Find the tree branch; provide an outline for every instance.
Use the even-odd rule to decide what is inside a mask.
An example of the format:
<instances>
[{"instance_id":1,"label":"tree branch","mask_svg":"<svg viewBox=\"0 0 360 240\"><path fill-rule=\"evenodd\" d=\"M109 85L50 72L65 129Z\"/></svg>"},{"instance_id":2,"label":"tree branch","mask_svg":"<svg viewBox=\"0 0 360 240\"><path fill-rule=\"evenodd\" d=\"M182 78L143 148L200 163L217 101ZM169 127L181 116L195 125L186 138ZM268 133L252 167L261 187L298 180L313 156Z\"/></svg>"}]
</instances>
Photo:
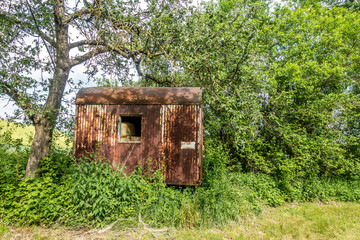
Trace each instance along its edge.
<instances>
[{"instance_id":1,"label":"tree branch","mask_svg":"<svg viewBox=\"0 0 360 240\"><path fill-rule=\"evenodd\" d=\"M77 11L72 14L65 16L62 21L63 24L68 24L75 19L79 18L79 17L87 15L91 15L95 16L97 11L97 9L89 8L84 8Z\"/></svg>"},{"instance_id":2,"label":"tree branch","mask_svg":"<svg viewBox=\"0 0 360 240\"><path fill-rule=\"evenodd\" d=\"M142 59L136 60L134 56L132 56L133 62L134 60L135 67L137 72L140 77L144 77L147 80L151 80L151 81L156 83L160 85L161 86L165 86L163 85L170 86L174 86L173 82L167 79L163 80L158 79L153 76L149 74L144 74L140 67L140 66Z\"/></svg>"},{"instance_id":3,"label":"tree branch","mask_svg":"<svg viewBox=\"0 0 360 240\"><path fill-rule=\"evenodd\" d=\"M53 47L55 48L56 46L56 42L55 40L51 38L40 30L41 29L38 29L38 33L41 38L46 41Z\"/></svg>"},{"instance_id":4,"label":"tree branch","mask_svg":"<svg viewBox=\"0 0 360 240\"><path fill-rule=\"evenodd\" d=\"M113 51L118 53L124 57L128 59L134 55L143 54L147 56L150 59L164 54L164 52L160 52L150 53L150 51L142 50L130 50L122 46L110 45L103 41L91 40L83 40L72 43L69 44L69 49L70 49L82 46L89 46L108 47L109 51Z\"/></svg>"},{"instance_id":5,"label":"tree branch","mask_svg":"<svg viewBox=\"0 0 360 240\"><path fill-rule=\"evenodd\" d=\"M140 53L137 51L132 51L128 49L123 46L109 46L110 50L117 53L124 57L124 58L129 59L138 54Z\"/></svg>"},{"instance_id":6,"label":"tree branch","mask_svg":"<svg viewBox=\"0 0 360 240\"><path fill-rule=\"evenodd\" d=\"M34 21L35 25L36 28L41 38L48 53L52 63L55 68L55 63L50 51L48 47L45 42L45 39L41 36L46 34L42 34L42 31L41 31L38 23L31 7L27 0L26 1L26 3L28 7Z\"/></svg>"},{"instance_id":7,"label":"tree branch","mask_svg":"<svg viewBox=\"0 0 360 240\"><path fill-rule=\"evenodd\" d=\"M145 74L144 77L145 79L150 80L160 85L161 86L175 86L173 82L167 79L162 80L158 79L153 76L149 74Z\"/></svg>"},{"instance_id":8,"label":"tree branch","mask_svg":"<svg viewBox=\"0 0 360 240\"><path fill-rule=\"evenodd\" d=\"M16 17L5 15L7 14L0 13L0 18L18 25L23 25L27 27L30 31L35 31L41 38L45 40L53 47L57 46L56 45L56 41L47 35L38 28L32 24L18 19ZM25 30L22 31L24 31L31 35L34 33L30 33Z\"/></svg>"},{"instance_id":9,"label":"tree branch","mask_svg":"<svg viewBox=\"0 0 360 240\"><path fill-rule=\"evenodd\" d=\"M104 47L98 47L86 53L87 54L81 55L76 57L70 61L70 67L72 67L82 63L97 55L104 53L109 52L108 48Z\"/></svg>"},{"instance_id":10,"label":"tree branch","mask_svg":"<svg viewBox=\"0 0 360 240\"><path fill-rule=\"evenodd\" d=\"M24 93L19 91L13 87L12 87L6 82L2 80L0 80L0 91L2 91L7 95L13 100L15 101L16 105L20 107L31 121L34 121L35 111L30 111L34 109L32 109L33 104L30 98Z\"/></svg>"},{"instance_id":11,"label":"tree branch","mask_svg":"<svg viewBox=\"0 0 360 240\"><path fill-rule=\"evenodd\" d=\"M75 42L69 44L69 49L72 49L78 47L87 45L90 46L104 46L104 47L106 46L105 42L101 42L96 40L83 40Z\"/></svg>"},{"instance_id":12,"label":"tree branch","mask_svg":"<svg viewBox=\"0 0 360 240\"><path fill-rule=\"evenodd\" d=\"M150 53L150 51L140 50L137 52L144 54L150 59L151 59L158 56L164 55L164 52L160 52Z\"/></svg>"},{"instance_id":13,"label":"tree branch","mask_svg":"<svg viewBox=\"0 0 360 240\"><path fill-rule=\"evenodd\" d=\"M140 50L133 50L133 51L128 49L123 46L110 46L108 45L104 42L99 42L95 40L83 40L70 44L70 48L73 48L78 46L89 45L97 45L97 47L85 54L80 56L75 57L75 58L70 61L70 66L72 67L82 63L91 58L102 53L109 52L115 52L119 54L123 57L127 59L133 58L133 57L137 55L142 54L146 55L150 59L154 57L159 56L163 54L162 52L157 52L152 54L148 51ZM135 59L134 62L136 62Z\"/></svg>"},{"instance_id":14,"label":"tree branch","mask_svg":"<svg viewBox=\"0 0 360 240\"><path fill-rule=\"evenodd\" d=\"M135 65L135 68L137 72L140 77L143 77L144 75L140 67L140 66L142 59L136 60L137 59L133 56L132 55L132 59Z\"/></svg>"}]
</instances>

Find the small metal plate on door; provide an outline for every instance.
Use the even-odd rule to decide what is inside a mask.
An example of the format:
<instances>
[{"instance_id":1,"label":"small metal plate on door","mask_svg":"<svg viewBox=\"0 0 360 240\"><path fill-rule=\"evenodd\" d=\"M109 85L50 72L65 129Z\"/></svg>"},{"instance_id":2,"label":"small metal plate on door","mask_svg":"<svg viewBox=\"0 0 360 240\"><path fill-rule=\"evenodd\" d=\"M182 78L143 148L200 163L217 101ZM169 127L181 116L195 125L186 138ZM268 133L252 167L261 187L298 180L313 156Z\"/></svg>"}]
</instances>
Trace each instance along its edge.
<instances>
[{"instance_id":1,"label":"small metal plate on door","mask_svg":"<svg viewBox=\"0 0 360 240\"><path fill-rule=\"evenodd\" d=\"M181 149L195 149L195 142L181 142Z\"/></svg>"}]
</instances>

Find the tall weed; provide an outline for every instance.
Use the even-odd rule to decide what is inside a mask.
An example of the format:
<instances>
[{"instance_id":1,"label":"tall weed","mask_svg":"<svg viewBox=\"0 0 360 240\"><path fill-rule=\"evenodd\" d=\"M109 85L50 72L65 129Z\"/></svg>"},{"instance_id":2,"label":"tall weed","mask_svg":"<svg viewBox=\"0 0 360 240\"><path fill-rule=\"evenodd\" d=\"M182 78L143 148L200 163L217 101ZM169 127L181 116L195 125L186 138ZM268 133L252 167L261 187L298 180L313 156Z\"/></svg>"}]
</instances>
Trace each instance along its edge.
<instances>
[{"instance_id":1,"label":"tall weed","mask_svg":"<svg viewBox=\"0 0 360 240\"><path fill-rule=\"evenodd\" d=\"M154 171L149 174L149 167L140 164L136 171L129 175L120 170L115 170L105 160L99 161L91 161L85 158L75 164L69 151L54 148L49 157L41 160L41 178L23 179L29 150L17 142L12 140L6 145L0 145L0 192L1 196L0 209L3 222L25 224L61 224L74 227L100 227L115 222L119 225L136 226L140 221L148 224L153 227L169 226L174 227L208 227L224 224L230 221L235 221L248 214L260 214L263 206L278 206L286 202L295 201L299 202L310 201L360 201L360 182L356 179L329 178L293 179L289 180L277 179L265 174L243 173L239 171L240 167L234 168L234 160L226 147L220 145L214 140L206 140L206 145L204 153L204 176L202 185L198 187L175 187L167 186L164 182L162 170Z\"/></svg>"}]
</instances>

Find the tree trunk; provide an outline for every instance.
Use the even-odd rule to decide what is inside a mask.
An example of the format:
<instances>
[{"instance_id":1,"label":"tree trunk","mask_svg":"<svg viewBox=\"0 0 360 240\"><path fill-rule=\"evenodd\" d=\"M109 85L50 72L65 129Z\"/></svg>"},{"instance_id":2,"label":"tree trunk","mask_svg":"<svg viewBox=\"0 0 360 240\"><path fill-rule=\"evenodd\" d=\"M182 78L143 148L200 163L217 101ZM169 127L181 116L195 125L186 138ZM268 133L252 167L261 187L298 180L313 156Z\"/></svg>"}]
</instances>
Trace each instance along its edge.
<instances>
[{"instance_id":1,"label":"tree trunk","mask_svg":"<svg viewBox=\"0 0 360 240\"><path fill-rule=\"evenodd\" d=\"M63 23L62 18L65 14L64 7L64 0L56 0L54 7L54 16L56 39L56 58L55 62L54 75L50 85L48 97L42 113L37 114L34 119L35 133L26 170L26 177L32 177L36 176L40 166L40 160L49 155L53 130L56 124L56 120L58 116L65 87L69 75L70 67L69 49L68 38L68 24Z\"/></svg>"},{"instance_id":2,"label":"tree trunk","mask_svg":"<svg viewBox=\"0 0 360 240\"><path fill-rule=\"evenodd\" d=\"M32 143L31 150L27 165L25 177L34 177L39 175L38 171L40 167L40 159L48 156L50 151L53 128L50 127L50 121L46 118L41 117L41 119L36 121L35 126L35 135Z\"/></svg>"}]
</instances>

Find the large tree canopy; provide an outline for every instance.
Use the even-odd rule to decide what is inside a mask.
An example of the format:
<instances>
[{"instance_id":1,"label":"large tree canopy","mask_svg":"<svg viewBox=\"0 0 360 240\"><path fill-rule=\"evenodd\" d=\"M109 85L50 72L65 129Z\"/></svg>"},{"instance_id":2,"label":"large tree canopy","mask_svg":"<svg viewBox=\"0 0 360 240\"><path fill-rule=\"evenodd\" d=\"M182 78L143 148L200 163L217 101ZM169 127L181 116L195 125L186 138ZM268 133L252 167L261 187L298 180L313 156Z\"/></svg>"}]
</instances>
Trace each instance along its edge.
<instances>
[{"instance_id":1,"label":"large tree canopy","mask_svg":"<svg viewBox=\"0 0 360 240\"><path fill-rule=\"evenodd\" d=\"M99 0L89 1L77 1L71 6L70 1L60 0L50 0L46 1L36 0L15 0L17 1L1 2L0 7L0 53L0 93L8 95L23 111L35 126L35 134L27 167L26 176L34 176L39 167L39 160L48 155L53 131L60 109L65 87L68 82L69 72L74 66L84 63L89 64L89 73L94 73L100 65L103 71L112 71L124 79L128 76L129 64L135 66L140 76L157 80L153 77L143 73L144 66L143 62L147 59L153 59L162 55L166 56L165 46L173 41L172 23L176 23L184 13L182 4L178 1L106 1ZM52 75L49 79L39 78L34 78L31 74L36 71L46 72Z\"/></svg>"},{"instance_id":2,"label":"large tree canopy","mask_svg":"<svg viewBox=\"0 0 360 240\"><path fill-rule=\"evenodd\" d=\"M141 78L137 85L156 86L200 86L204 88L205 136L228 147L233 160L227 164L246 171L262 172L284 179L296 177L329 176L354 176L360 173L360 107L359 91L360 55L360 14L356 7L357 1L351 1L351 6L339 1L289 1L280 6L270 7L268 1L224 0L206 2L197 7L184 7L180 1L83 1L71 6L62 0L40 1L19 0L0 4L0 36L1 46L0 92L12 98L34 124L36 131L28 165L27 176L33 176L40 159L48 155L52 134L70 69L78 64L87 63L90 76L100 69L106 72L113 72L121 81L129 80L129 68L135 68ZM53 75L48 79L33 79L31 73L36 70L47 71Z\"/></svg>"},{"instance_id":3,"label":"large tree canopy","mask_svg":"<svg viewBox=\"0 0 360 240\"><path fill-rule=\"evenodd\" d=\"M172 52L180 66L179 77L187 84L192 83L204 88L205 116L206 133L227 145L236 161L230 164L246 171L262 172L282 178L320 176L353 176L360 173L359 152L359 112L360 30L359 12L339 6L321 5L313 2L280 6L270 10L262 1L229 1L205 4L188 18L179 43Z\"/></svg>"},{"instance_id":4,"label":"large tree canopy","mask_svg":"<svg viewBox=\"0 0 360 240\"><path fill-rule=\"evenodd\" d=\"M274 19L266 28L262 37L271 47L268 52L267 74L269 87L267 99L262 105L263 119L263 125L260 135L262 139L262 145L257 146L262 157L267 160L266 167L257 166L265 171L282 171L284 175L300 173L307 176L321 173L331 176L340 174L349 175L359 172L358 152L353 151L355 146L359 147L359 135L355 132L357 127L348 121L356 119L356 110L360 105L359 96L356 90L359 85L359 53L360 49L359 14L339 7L327 8L316 3L293 10L286 7L278 8L274 13Z\"/></svg>"}]
</instances>

